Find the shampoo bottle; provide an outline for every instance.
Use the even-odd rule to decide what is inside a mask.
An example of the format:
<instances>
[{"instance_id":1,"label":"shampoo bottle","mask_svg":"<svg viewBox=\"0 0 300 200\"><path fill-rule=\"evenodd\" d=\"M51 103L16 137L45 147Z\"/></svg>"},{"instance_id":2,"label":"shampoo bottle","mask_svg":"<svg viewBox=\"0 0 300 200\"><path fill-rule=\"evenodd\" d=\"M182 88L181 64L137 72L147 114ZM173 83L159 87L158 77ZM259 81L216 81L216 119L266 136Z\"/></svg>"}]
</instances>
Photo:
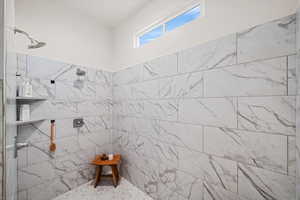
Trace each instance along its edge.
<instances>
[{"instance_id":1,"label":"shampoo bottle","mask_svg":"<svg viewBox=\"0 0 300 200\"><path fill-rule=\"evenodd\" d=\"M27 79L26 79L23 84L23 91L22 93L24 97L32 97L33 91L32 86L29 80Z\"/></svg>"},{"instance_id":2,"label":"shampoo bottle","mask_svg":"<svg viewBox=\"0 0 300 200\"><path fill-rule=\"evenodd\" d=\"M30 105L28 104L22 104L24 105L20 105L20 109L19 114L20 114L19 119L21 121L29 121L30 119Z\"/></svg>"},{"instance_id":3,"label":"shampoo bottle","mask_svg":"<svg viewBox=\"0 0 300 200\"><path fill-rule=\"evenodd\" d=\"M22 75L18 74L16 76L16 96L18 97L22 96L22 89L21 80L21 76Z\"/></svg>"}]
</instances>

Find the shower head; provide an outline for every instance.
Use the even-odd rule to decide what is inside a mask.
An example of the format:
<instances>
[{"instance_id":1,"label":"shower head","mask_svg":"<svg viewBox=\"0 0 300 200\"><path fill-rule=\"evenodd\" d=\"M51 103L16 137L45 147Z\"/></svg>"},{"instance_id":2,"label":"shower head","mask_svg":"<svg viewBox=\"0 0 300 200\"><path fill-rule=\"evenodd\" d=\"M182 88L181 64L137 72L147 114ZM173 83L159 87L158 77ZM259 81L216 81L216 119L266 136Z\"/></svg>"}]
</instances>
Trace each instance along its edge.
<instances>
[{"instance_id":1,"label":"shower head","mask_svg":"<svg viewBox=\"0 0 300 200\"><path fill-rule=\"evenodd\" d=\"M33 38L26 32L22 30L15 28L14 31L15 35L17 33L19 33L26 36L29 39L31 43L32 44L28 45L28 49L34 49L42 47L46 45L46 43L45 42L41 42Z\"/></svg>"},{"instance_id":2,"label":"shower head","mask_svg":"<svg viewBox=\"0 0 300 200\"><path fill-rule=\"evenodd\" d=\"M30 43L32 44L28 45L28 49L31 49L40 48L46 45L46 43L44 42L39 42L35 43Z\"/></svg>"}]
</instances>

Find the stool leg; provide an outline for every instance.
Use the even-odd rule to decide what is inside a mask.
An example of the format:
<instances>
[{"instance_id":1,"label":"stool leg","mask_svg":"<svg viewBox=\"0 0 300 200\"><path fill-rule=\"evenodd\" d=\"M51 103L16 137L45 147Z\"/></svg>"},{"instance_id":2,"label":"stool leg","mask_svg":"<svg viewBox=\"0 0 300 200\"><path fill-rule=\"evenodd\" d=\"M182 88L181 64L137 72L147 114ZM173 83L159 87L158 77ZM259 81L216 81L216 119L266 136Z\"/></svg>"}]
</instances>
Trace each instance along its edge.
<instances>
[{"instance_id":1,"label":"stool leg","mask_svg":"<svg viewBox=\"0 0 300 200\"><path fill-rule=\"evenodd\" d=\"M118 181L117 173L116 166L117 165L111 165L112 170L112 174L113 182L114 186L117 187Z\"/></svg>"},{"instance_id":2,"label":"stool leg","mask_svg":"<svg viewBox=\"0 0 300 200\"><path fill-rule=\"evenodd\" d=\"M102 166L96 166L96 175L94 185L95 189L96 188L100 180L102 171Z\"/></svg>"},{"instance_id":3,"label":"stool leg","mask_svg":"<svg viewBox=\"0 0 300 200\"><path fill-rule=\"evenodd\" d=\"M119 169L118 171L118 166L116 164L116 168L117 180L118 184L120 180Z\"/></svg>"}]
</instances>

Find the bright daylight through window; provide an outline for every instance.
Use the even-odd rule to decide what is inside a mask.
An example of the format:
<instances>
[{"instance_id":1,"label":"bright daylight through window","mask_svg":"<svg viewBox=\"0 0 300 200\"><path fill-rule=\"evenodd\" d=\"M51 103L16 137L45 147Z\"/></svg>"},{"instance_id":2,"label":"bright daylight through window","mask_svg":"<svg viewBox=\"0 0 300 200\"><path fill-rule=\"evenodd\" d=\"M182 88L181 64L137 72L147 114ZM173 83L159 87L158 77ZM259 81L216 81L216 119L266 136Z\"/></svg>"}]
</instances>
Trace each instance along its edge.
<instances>
[{"instance_id":1,"label":"bright daylight through window","mask_svg":"<svg viewBox=\"0 0 300 200\"><path fill-rule=\"evenodd\" d=\"M150 42L155 39L161 37L165 32L169 32L177 28L198 18L203 15L203 10L201 10L201 5L197 5L178 15L170 19L158 23L140 34L138 34L136 39L137 41L137 45L135 46L139 47Z\"/></svg>"}]
</instances>

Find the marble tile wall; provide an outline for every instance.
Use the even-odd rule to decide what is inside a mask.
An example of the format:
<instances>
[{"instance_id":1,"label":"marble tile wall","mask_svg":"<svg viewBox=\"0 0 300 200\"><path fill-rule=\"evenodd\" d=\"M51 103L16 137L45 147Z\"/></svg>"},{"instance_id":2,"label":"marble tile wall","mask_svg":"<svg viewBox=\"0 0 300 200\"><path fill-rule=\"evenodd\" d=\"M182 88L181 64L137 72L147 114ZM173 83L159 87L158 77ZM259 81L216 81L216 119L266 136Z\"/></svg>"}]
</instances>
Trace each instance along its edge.
<instances>
[{"instance_id":1,"label":"marble tile wall","mask_svg":"<svg viewBox=\"0 0 300 200\"><path fill-rule=\"evenodd\" d=\"M112 151L111 139L112 115L112 78L111 73L45 59L21 54L17 54L17 69L10 74L11 78L15 77L15 73L21 74L21 79L29 78L33 86L33 92L35 97L46 97L47 101L38 101L31 104L31 119L45 119L44 121L24 126L18 128L18 142L28 142L30 147L19 150L18 161L18 200L49 200L86 182L92 179L94 175L94 167L88 164L97 154ZM56 142L57 148L55 153L49 153L50 119L56 120ZM78 84L76 73L77 68L87 72L82 85ZM73 128L73 118L83 117L85 124L82 128ZM53 85L50 80L56 80Z\"/></svg>"},{"instance_id":2,"label":"marble tile wall","mask_svg":"<svg viewBox=\"0 0 300 200\"><path fill-rule=\"evenodd\" d=\"M113 74L113 139L114 151L122 153L123 159L121 168L123 176L155 199L160 200L170 199L175 200L257 200L261 199L296 200L296 95L297 91L296 76L296 16L292 15L201 45L137 65Z\"/></svg>"},{"instance_id":3,"label":"marble tile wall","mask_svg":"<svg viewBox=\"0 0 300 200\"><path fill-rule=\"evenodd\" d=\"M297 176L296 182L297 200L300 200L300 22L299 24L300 16L300 6L297 10L296 18L297 20L296 35L297 43L296 48L297 52L296 59L296 66L295 73L297 78L296 87L296 103L297 107L296 120L296 139L295 158L296 162L295 164L296 178Z\"/></svg>"},{"instance_id":4,"label":"marble tile wall","mask_svg":"<svg viewBox=\"0 0 300 200\"><path fill-rule=\"evenodd\" d=\"M15 200L17 199L17 160L15 156L14 148L12 148L15 143L15 139L17 135L17 126L13 123L16 119L16 102L15 98L16 94L16 75L15 75L17 64L17 58L16 54L11 52L7 52L6 57L6 67L5 92L5 133L5 143L6 147L5 152L5 176L6 174L5 181L5 198Z\"/></svg>"},{"instance_id":5,"label":"marble tile wall","mask_svg":"<svg viewBox=\"0 0 300 200\"><path fill-rule=\"evenodd\" d=\"M4 171L4 158L5 160L4 155L3 141L5 138L4 139L4 134L3 127L5 126L4 122L3 107L3 91L4 91L3 79L0 79L0 114L1 112L0 121L0 200L4 199L3 196L3 185L4 177L3 179Z\"/></svg>"},{"instance_id":6,"label":"marble tile wall","mask_svg":"<svg viewBox=\"0 0 300 200\"><path fill-rule=\"evenodd\" d=\"M299 152L299 138L296 134L296 106L298 102L299 87L296 80L298 68L296 50L296 19L293 15L189 49L134 66L113 74L106 72L26 55L17 54L16 63L17 68L10 68L7 72L7 95L13 97L15 77L16 73L31 80L36 97L46 97L47 101L35 102L32 106L32 118L45 118L43 122L24 126L18 129L18 142L30 142L30 146L19 151L18 164L18 200L31 200L50 199L88 181L93 177L94 169L87 163L98 153L112 151L111 147L113 142L114 152L122 152L123 160L121 168L123 176L155 199L190 200L198 199L211 200L248 200L267 199L290 200L296 199L296 184L299 189ZM53 154L49 154L49 145L50 119L56 119L57 142L57 151ZM78 87L76 72L78 68L87 72L82 87ZM78 117L84 117L85 126L78 129L72 128L72 120ZM51 80L55 80L55 84L51 84Z\"/></svg>"}]
</instances>

